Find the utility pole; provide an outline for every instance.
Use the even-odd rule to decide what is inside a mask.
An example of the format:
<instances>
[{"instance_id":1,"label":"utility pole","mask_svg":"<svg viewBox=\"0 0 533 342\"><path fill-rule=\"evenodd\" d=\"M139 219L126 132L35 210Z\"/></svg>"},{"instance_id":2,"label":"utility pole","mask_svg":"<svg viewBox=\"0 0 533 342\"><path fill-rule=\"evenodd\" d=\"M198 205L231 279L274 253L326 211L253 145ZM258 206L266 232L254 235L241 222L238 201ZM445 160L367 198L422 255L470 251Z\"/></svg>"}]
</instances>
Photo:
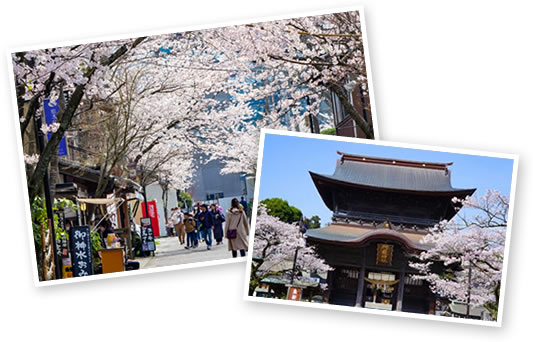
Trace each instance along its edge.
<instances>
[{"instance_id":1,"label":"utility pole","mask_svg":"<svg viewBox=\"0 0 533 342\"><path fill-rule=\"evenodd\" d=\"M143 189L144 205L145 209L145 213L144 217L147 218L149 217L148 213L147 196L146 188L145 184L142 185Z\"/></svg>"}]
</instances>

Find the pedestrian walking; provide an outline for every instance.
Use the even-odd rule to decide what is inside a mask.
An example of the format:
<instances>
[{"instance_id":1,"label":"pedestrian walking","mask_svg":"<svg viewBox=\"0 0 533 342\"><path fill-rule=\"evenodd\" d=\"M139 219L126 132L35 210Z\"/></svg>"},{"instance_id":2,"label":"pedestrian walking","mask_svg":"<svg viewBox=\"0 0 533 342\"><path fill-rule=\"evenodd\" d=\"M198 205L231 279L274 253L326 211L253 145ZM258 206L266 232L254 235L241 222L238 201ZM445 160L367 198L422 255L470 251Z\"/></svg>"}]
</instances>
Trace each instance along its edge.
<instances>
[{"instance_id":1,"label":"pedestrian walking","mask_svg":"<svg viewBox=\"0 0 533 342\"><path fill-rule=\"evenodd\" d=\"M176 231L176 234L178 237L180 244L184 244L185 242L185 233L184 220L184 216L180 209L176 207L171 209L171 219Z\"/></svg>"},{"instance_id":2,"label":"pedestrian walking","mask_svg":"<svg viewBox=\"0 0 533 342\"><path fill-rule=\"evenodd\" d=\"M214 232L213 230L214 237L215 241L216 239L216 244L219 245L223 243L224 232L223 229L223 222L225 222L225 217L223 213L215 204L211 204L210 207L210 212L212 213L214 220Z\"/></svg>"},{"instance_id":3,"label":"pedestrian walking","mask_svg":"<svg viewBox=\"0 0 533 342\"><path fill-rule=\"evenodd\" d=\"M184 215L180 208L178 207L177 206L176 210L178 218L178 222L176 225L176 233L179 239L181 245L185 244L186 234L184 223Z\"/></svg>"},{"instance_id":4,"label":"pedestrian walking","mask_svg":"<svg viewBox=\"0 0 533 342\"><path fill-rule=\"evenodd\" d=\"M196 248L198 245L196 233L197 232L196 227L196 223L193 217L188 213L187 212L184 216L184 222L187 239L187 243L186 244L185 249L194 248Z\"/></svg>"},{"instance_id":5,"label":"pedestrian walking","mask_svg":"<svg viewBox=\"0 0 533 342\"><path fill-rule=\"evenodd\" d=\"M239 251L241 256L244 257L248 248L248 241L249 229L247 217L244 208L239 202L237 198L233 198L231 202L231 208L229 208L226 214L225 231L225 236L228 241L228 250L232 251L232 255L235 259L237 256L237 251Z\"/></svg>"},{"instance_id":6,"label":"pedestrian walking","mask_svg":"<svg viewBox=\"0 0 533 342\"><path fill-rule=\"evenodd\" d=\"M199 219L199 218L201 211L201 203L199 202L197 202L193 209L193 213L195 221L197 225L196 233L196 237L198 242L203 242L204 240L203 231L199 228L201 228L201 223Z\"/></svg>"},{"instance_id":7,"label":"pedestrian walking","mask_svg":"<svg viewBox=\"0 0 533 342\"><path fill-rule=\"evenodd\" d=\"M241 199L240 203L242 206L244 210L245 214L248 214L248 204L246 200L245 200L243 196L241 196Z\"/></svg>"},{"instance_id":8,"label":"pedestrian walking","mask_svg":"<svg viewBox=\"0 0 533 342\"><path fill-rule=\"evenodd\" d=\"M166 223L165 226L167 234L168 237L174 236L174 232L175 226L170 218L169 218Z\"/></svg>"},{"instance_id":9,"label":"pedestrian walking","mask_svg":"<svg viewBox=\"0 0 533 342\"><path fill-rule=\"evenodd\" d=\"M200 230L207 245L207 249L210 251L212 243L212 232L214 228L214 219L212 214L207 209L207 205L202 203L201 210L198 216L200 223Z\"/></svg>"}]
</instances>

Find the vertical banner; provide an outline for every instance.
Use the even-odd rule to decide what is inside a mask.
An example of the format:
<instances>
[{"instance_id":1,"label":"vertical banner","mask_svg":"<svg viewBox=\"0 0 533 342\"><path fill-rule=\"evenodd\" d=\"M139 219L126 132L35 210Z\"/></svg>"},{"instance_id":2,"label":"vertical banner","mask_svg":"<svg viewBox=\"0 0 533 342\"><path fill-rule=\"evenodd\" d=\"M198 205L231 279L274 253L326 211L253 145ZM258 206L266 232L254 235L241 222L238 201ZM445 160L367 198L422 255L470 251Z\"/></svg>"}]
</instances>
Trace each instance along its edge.
<instances>
[{"instance_id":1,"label":"vertical banner","mask_svg":"<svg viewBox=\"0 0 533 342\"><path fill-rule=\"evenodd\" d=\"M146 215L145 207L143 202L142 208L143 212L142 210L143 216L147 216L151 218L152 220L152 226L153 232L155 237L159 237L160 235L159 221L158 216L156 204L156 200L147 202L148 210L148 215Z\"/></svg>"},{"instance_id":2,"label":"vertical banner","mask_svg":"<svg viewBox=\"0 0 533 342\"><path fill-rule=\"evenodd\" d=\"M155 242L152 225L152 221L151 218L141 218L141 243L142 245L141 250L144 251L155 251L156 247L155 246Z\"/></svg>"},{"instance_id":3,"label":"vertical banner","mask_svg":"<svg viewBox=\"0 0 533 342\"><path fill-rule=\"evenodd\" d=\"M113 230L115 230L119 229L117 214L117 202L113 202L113 203L106 205L106 211L108 215L108 219L110 222L112 226ZM111 194L107 194L106 197L108 199L114 199L116 194L112 193Z\"/></svg>"},{"instance_id":4,"label":"vertical banner","mask_svg":"<svg viewBox=\"0 0 533 342\"><path fill-rule=\"evenodd\" d=\"M54 104L50 102L47 98L43 103L46 124L49 125L57 121L57 114L59 110L59 106L58 99ZM63 156L67 155L67 147L65 137L63 136L59 144L58 149L58 156ZM50 139L52 132L47 132L47 138Z\"/></svg>"},{"instance_id":5,"label":"vertical banner","mask_svg":"<svg viewBox=\"0 0 533 342\"><path fill-rule=\"evenodd\" d=\"M74 277L88 276L93 274L92 259L92 252L89 226L75 226L70 228L71 257Z\"/></svg>"}]
</instances>

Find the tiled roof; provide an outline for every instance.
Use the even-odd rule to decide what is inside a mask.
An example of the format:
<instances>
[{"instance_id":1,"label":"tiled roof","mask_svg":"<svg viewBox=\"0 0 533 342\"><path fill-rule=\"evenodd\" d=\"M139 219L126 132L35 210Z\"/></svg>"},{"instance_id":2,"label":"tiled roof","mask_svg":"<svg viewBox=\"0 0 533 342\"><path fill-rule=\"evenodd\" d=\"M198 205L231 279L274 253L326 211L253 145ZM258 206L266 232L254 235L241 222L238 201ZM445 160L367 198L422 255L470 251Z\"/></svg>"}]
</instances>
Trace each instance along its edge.
<instances>
[{"instance_id":1,"label":"tiled roof","mask_svg":"<svg viewBox=\"0 0 533 342\"><path fill-rule=\"evenodd\" d=\"M380 229L365 227L346 226L337 224L333 224L323 228L317 229L309 229L306 233L307 238L328 242L347 244L362 244L371 239L389 239L398 241L404 244L407 248L415 250L427 250L429 246L422 243L422 241L424 234L401 232L390 229Z\"/></svg>"},{"instance_id":2,"label":"tiled roof","mask_svg":"<svg viewBox=\"0 0 533 342\"><path fill-rule=\"evenodd\" d=\"M472 193L475 189L458 189L451 186L451 172L446 168L442 169L428 168L420 166L410 166L398 165L391 163L377 163L361 161L347 160L338 160L335 171L332 175L327 175L310 172L312 176L317 175L330 180L359 185L378 188L415 191L426 192L454 192L471 190Z\"/></svg>"}]
</instances>

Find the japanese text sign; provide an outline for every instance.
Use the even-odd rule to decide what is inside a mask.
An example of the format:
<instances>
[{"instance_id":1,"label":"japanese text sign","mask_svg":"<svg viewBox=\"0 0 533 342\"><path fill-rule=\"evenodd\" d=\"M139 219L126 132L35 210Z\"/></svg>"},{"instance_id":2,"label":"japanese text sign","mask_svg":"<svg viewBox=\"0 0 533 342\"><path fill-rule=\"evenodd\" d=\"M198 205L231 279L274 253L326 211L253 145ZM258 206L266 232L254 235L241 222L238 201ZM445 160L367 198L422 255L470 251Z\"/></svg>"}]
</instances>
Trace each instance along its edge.
<instances>
[{"instance_id":1,"label":"japanese text sign","mask_svg":"<svg viewBox=\"0 0 533 342\"><path fill-rule=\"evenodd\" d=\"M155 243L153 230L151 220L151 218L141 218L141 235L142 251L155 251Z\"/></svg>"},{"instance_id":2,"label":"japanese text sign","mask_svg":"<svg viewBox=\"0 0 533 342\"><path fill-rule=\"evenodd\" d=\"M73 270L73 276L78 277L91 275L93 274L92 259L92 252L89 226L74 226L70 230L71 255Z\"/></svg>"}]
</instances>

